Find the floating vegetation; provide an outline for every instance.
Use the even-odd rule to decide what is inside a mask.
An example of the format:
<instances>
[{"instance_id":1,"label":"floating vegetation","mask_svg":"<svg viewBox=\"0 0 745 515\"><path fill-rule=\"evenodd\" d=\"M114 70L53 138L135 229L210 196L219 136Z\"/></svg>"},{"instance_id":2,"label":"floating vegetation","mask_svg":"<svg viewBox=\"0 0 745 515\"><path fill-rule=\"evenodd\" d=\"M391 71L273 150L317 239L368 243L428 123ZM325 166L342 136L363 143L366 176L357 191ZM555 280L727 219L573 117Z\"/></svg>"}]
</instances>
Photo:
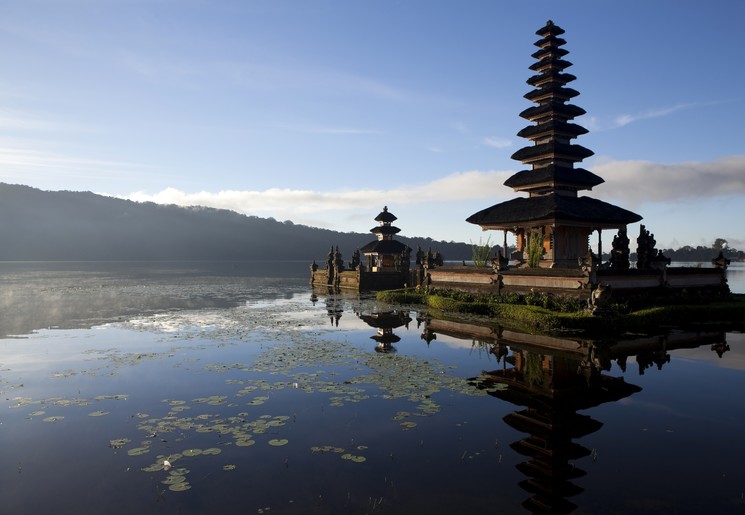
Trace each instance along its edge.
<instances>
[{"instance_id":1,"label":"floating vegetation","mask_svg":"<svg viewBox=\"0 0 745 515\"><path fill-rule=\"evenodd\" d=\"M348 460L353 462L360 463L366 461L366 459L364 456L356 455L350 453L346 453L341 455L342 460Z\"/></svg>"},{"instance_id":2,"label":"floating vegetation","mask_svg":"<svg viewBox=\"0 0 745 515\"><path fill-rule=\"evenodd\" d=\"M150 448L148 447L139 447L128 450L127 453L130 456L137 456L145 454L150 452Z\"/></svg>"},{"instance_id":3,"label":"floating vegetation","mask_svg":"<svg viewBox=\"0 0 745 515\"><path fill-rule=\"evenodd\" d=\"M200 449L189 449L182 452L183 456L190 457L197 456L203 454L203 451Z\"/></svg>"},{"instance_id":4,"label":"floating vegetation","mask_svg":"<svg viewBox=\"0 0 745 515\"><path fill-rule=\"evenodd\" d=\"M232 464L227 464L223 466L222 469L226 471L231 471L236 469L237 468L236 465Z\"/></svg>"},{"instance_id":5,"label":"floating vegetation","mask_svg":"<svg viewBox=\"0 0 745 515\"><path fill-rule=\"evenodd\" d=\"M88 416L95 417L99 417L104 416L110 414L110 412L106 411L98 410L88 414Z\"/></svg>"},{"instance_id":6,"label":"floating vegetation","mask_svg":"<svg viewBox=\"0 0 745 515\"><path fill-rule=\"evenodd\" d=\"M172 484L169 485L169 490L176 492L180 492L188 490L192 487L191 486L188 482L184 481L184 482Z\"/></svg>"},{"instance_id":7,"label":"floating vegetation","mask_svg":"<svg viewBox=\"0 0 745 515\"><path fill-rule=\"evenodd\" d=\"M48 423L55 423L66 418L63 416L50 416L43 419L43 422Z\"/></svg>"},{"instance_id":8,"label":"floating vegetation","mask_svg":"<svg viewBox=\"0 0 745 515\"><path fill-rule=\"evenodd\" d=\"M344 452L345 450L344 448L327 445L325 446L317 446L311 447L311 451L315 453L317 452L324 453L330 452L339 454Z\"/></svg>"},{"instance_id":9,"label":"floating vegetation","mask_svg":"<svg viewBox=\"0 0 745 515\"><path fill-rule=\"evenodd\" d=\"M287 440L289 439L272 439L268 441L268 444L272 446L282 446L287 445L289 441Z\"/></svg>"},{"instance_id":10,"label":"floating vegetation","mask_svg":"<svg viewBox=\"0 0 745 515\"><path fill-rule=\"evenodd\" d=\"M40 411L34 411L30 413L29 414L30 417L35 417L40 416L45 414L46 412L42 410L38 410Z\"/></svg>"},{"instance_id":11,"label":"floating vegetation","mask_svg":"<svg viewBox=\"0 0 745 515\"><path fill-rule=\"evenodd\" d=\"M131 442L131 440L127 438L117 438L119 439L114 439L110 440L109 447L113 448L114 449L118 449L123 447L127 444Z\"/></svg>"},{"instance_id":12,"label":"floating vegetation","mask_svg":"<svg viewBox=\"0 0 745 515\"><path fill-rule=\"evenodd\" d=\"M203 456L204 455L216 455L221 454L222 450L218 448L209 448L202 451Z\"/></svg>"}]
</instances>

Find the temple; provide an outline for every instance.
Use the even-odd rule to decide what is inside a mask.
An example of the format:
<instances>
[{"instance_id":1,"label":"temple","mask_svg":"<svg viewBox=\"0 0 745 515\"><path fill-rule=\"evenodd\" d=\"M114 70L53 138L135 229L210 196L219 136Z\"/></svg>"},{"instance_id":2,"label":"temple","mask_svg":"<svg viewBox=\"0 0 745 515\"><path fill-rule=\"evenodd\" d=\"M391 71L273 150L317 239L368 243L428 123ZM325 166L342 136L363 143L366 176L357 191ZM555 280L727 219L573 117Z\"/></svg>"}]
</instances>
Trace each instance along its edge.
<instances>
[{"instance_id":1,"label":"temple","mask_svg":"<svg viewBox=\"0 0 745 515\"><path fill-rule=\"evenodd\" d=\"M418 283L428 286L493 292L542 290L548 292L576 294L591 301L609 296L611 290L632 295L641 291L707 290L716 294L729 291L726 279L726 259L713 259L714 268L688 267L668 267L671 261L656 249L654 235L641 224L638 239L636 268L631 267L627 226L643 219L639 214L580 193L591 190L605 182L601 177L577 165L594 152L572 141L589 131L572 121L586 112L569 101L580 94L566 85L577 78L564 71L573 64L563 58L569 53L564 48L563 30L550 20L536 33L540 39L534 43L539 49L531 55L537 60L530 68L535 73L526 82L534 88L523 97L536 104L521 112L520 116L532 123L517 134L533 143L516 151L511 157L529 167L510 176L504 184L517 192L527 195L493 205L471 215L465 220L486 230L504 231L504 242L499 255L490 260L493 267L475 266L444 266L426 270L426 276ZM603 230L615 230L608 260L603 262ZM508 253L507 234L513 234L516 240L515 251ZM590 248L590 236L597 231L597 250Z\"/></svg>"},{"instance_id":2,"label":"temple","mask_svg":"<svg viewBox=\"0 0 745 515\"><path fill-rule=\"evenodd\" d=\"M596 230L601 243L601 231L605 229L625 229L628 224L640 221L642 217L630 211L587 196L579 196L578 192L591 189L603 183L603 179L586 169L574 167L575 163L593 155L592 151L571 141L589 131L571 121L576 117L585 114L584 109L566 102L580 94L565 85L577 78L563 71L573 64L563 59L569 52L562 47L567 42L560 37L565 31L550 21L535 33L541 38L534 44L540 49L531 56L539 60L529 68L537 73L528 79L527 83L535 88L523 97L538 104L525 110L519 115L533 123L516 134L533 142L513 154L512 158L530 167L511 176L504 184L518 192L525 192L529 196L514 199L491 206L470 216L466 221L481 226L483 230L503 230L505 243L508 232L514 233L517 241L517 260L528 262L532 256L536 256L534 265L550 268L577 268L579 260L587 254L589 235Z\"/></svg>"},{"instance_id":3,"label":"temple","mask_svg":"<svg viewBox=\"0 0 745 515\"><path fill-rule=\"evenodd\" d=\"M338 248L332 246L328 255L325 268L319 267L314 261L311 265L311 286L350 289L361 291L369 291L400 288L415 284L416 276L410 266L412 249L405 244L393 238L401 230L391 224L398 218L385 208L374 218L378 225L370 230L377 238L353 252L352 260L346 265ZM363 254L366 262L360 261Z\"/></svg>"},{"instance_id":4,"label":"temple","mask_svg":"<svg viewBox=\"0 0 745 515\"><path fill-rule=\"evenodd\" d=\"M636 263L632 269L630 242L627 226L642 220L641 215L580 193L591 190L605 181L597 175L576 165L594 154L590 150L572 141L589 131L572 121L586 111L569 102L580 93L566 86L577 78L565 71L573 64L566 60L564 31L550 20L536 34L538 50L531 55L537 61L529 68L535 73L526 82L534 88L523 97L536 104L520 112L520 116L531 123L517 134L533 143L516 151L511 157L527 167L508 178L504 185L524 195L478 211L465 220L486 230L500 230L505 234L500 254L470 265L445 264L441 255L417 249L415 262L411 263L411 248L393 239L400 230L392 224L397 218L386 208L374 219L380 224L370 231L378 238L355 252L349 267L345 267L338 249L330 251L325 270L312 263L311 285L362 290L391 289L412 286L480 291L491 293L536 291L575 295L587 300L595 313L602 314L611 295L664 294L679 291L718 294L729 292L726 276L727 261L722 255L712 260L713 267L668 267L672 262L657 249L654 235L642 224L636 242ZM604 230L615 230L608 259L604 262L602 234ZM513 234L516 241L514 253L508 253L507 234ZM590 248L590 237L597 232L597 250ZM366 262L360 263L360 253L364 254Z\"/></svg>"}]
</instances>

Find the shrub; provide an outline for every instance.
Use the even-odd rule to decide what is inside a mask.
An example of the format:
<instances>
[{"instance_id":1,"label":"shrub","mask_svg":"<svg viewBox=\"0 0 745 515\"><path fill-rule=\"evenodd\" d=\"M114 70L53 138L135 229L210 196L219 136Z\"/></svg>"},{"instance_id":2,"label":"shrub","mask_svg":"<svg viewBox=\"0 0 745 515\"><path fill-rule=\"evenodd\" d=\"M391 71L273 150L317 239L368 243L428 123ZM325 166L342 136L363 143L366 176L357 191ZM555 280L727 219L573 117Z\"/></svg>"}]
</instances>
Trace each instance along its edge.
<instances>
[{"instance_id":1,"label":"shrub","mask_svg":"<svg viewBox=\"0 0 745 515\"><path fill-rule=\"evenodd\" d=\"M482 243L480 238L478 245L471 242L472 250L472 259L474 266L479 267L486 267L489 261L491 251L490 236L485 243Z\"/></svg>"}]
</instances>

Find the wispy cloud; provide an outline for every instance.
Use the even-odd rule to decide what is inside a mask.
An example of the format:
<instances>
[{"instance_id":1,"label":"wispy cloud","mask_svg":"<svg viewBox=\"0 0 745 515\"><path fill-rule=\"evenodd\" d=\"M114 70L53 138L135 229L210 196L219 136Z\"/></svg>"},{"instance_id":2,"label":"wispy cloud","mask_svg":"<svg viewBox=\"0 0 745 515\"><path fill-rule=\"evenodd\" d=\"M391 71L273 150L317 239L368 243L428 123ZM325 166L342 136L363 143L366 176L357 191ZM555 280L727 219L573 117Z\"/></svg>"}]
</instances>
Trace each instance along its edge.
<instances>
[{"instance_id":1,"label":"wispy cloud","mask_svg":"<svg viewBox=\"0 0 745 515\"><path fill-rule=\"evenodd\" d=\"M512 142L510 139L498 137L487 137L483 139L483 144L495 148L499 149L506 148L512 146Z\"/></svg>"},{"instance_id":2,"label":"wispy cloud","mask_svg":"<svg viewBox=\"0 0 745 515\"><path fill-rule=\"evenodd\" d=\"M466 124L461 121L457 121L452 124L452 128L456 131L462 134L465 134L470 132L469 128L466 125Z\"/></svg>"},{"instance_id":3,"label":"wispy cloud","mask_svg":"<svg viewBox=\"0 0 745 515\"><path fill-rule=\"evenodd\" d=\"M73 124L50 119L46 117L26 111L3 108L0 111L0 129L7 133L10 131L34 131L49 132L56 131L85 130L85 127L79 124Z\"/></svg>"},{"instance_id":4,"label":"wispy cloud","mask_svg":"<svg viewBox=\"0 0 745 515\"><path fill-rule=\"evenodd\" d=\"M344 135L376 135L383 134L383 132L375 129L358 128L346 126L342 126L306 125L275 125L273 128L309 134Z\"/></svg>"},{"instance_id":5,"label":"wispy cloud","mask_svg":"<svg viewBox=\"0 0 745 515\"><path fill-rule=\"evenodd\" d=\"M36 179L45 177L60 176L68 178L74 177L79 178L99 179L103 176L129 179L135 174L143 174L148 170L152 172L153 168L142 164L107 160L83 158L37 150L0 146L0 177L4 180L16 180L21 179L25 182L32 178Z\"/></svg>"},{"instance_id":6,"label":"wispy cloud","mask_svg":"<svg viewBox=\"0 0 745 515\"><path fill-rule=\"evenodd\" d=\"M620 128L633 123L644 120L669 116L682 111L693 109L703 108L730 102L733 100L723 100L719 101L681 103L671 106L662 107L631 114L622 114L616 117L608 124L603 125L597 117L591 117L585 122L585 126L591 130L608 130Z\"/></svg>"},{"instance_id":7,"label":"wispy cloud","mask_svg":"<svg viewBox=\"0 0 745 515\"><path fill-rule=\"evenodd\" d=\"M290 62L284 63L279 59L260 58L230 61L209 57L199 60L189 60L180 55L169 56L165 55L155 56L129 51L118 56L119 65L135 74L155 83L182 84L191 87L202 83L232 85L248 89L272 93L280 90L300 90L304 94L327 95L357 95L397 102L412 98L407 92L380 79L322 66L310 66L304 63Z\"/></svg>"},{"instance_id":8,"label":"wispy cloud","mask_svg":"<svg viewBox=\"0 0 745 515\"><path fill-rule=\"evenodd\" d=\"M686 110L698 106L694 103L684 103L668 107L656 109L634 114L624 114L617 117L614 121L613 128L622 127L635 122L642 120L667 116L683 110Z\"/></svg>"}]
</instances>

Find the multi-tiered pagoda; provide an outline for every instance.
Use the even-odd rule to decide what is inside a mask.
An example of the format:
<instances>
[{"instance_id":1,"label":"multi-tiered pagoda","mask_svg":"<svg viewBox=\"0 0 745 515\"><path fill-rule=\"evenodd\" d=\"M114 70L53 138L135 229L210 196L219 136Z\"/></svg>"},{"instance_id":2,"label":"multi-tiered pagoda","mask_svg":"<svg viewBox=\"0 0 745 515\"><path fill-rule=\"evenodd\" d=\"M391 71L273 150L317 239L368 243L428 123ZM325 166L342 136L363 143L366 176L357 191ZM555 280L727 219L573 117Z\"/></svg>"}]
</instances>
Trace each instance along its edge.
<instances>
[{"instance_id":1,"label":"multi-tiered pagoda","mask_svg":"<svg viewBox=\"0 0 745 515\"><path fill-rule=\"evenodd\" d=\"M408 273L409 265L409 256L411 249L403 243L392 238L401 230L391 224L398 218L384 206L383 211L376 216L375 220L379 225L370 230L378 238L359 249L367 259L367 270L373 272L394 271L398 272L405 268Z\"/></svg>"},{"instance_id":2,"label":"multi-tiered pagoda","mask_svg":"<svg viewBox=\"0 0 745 515\"><path fill-rule=\"evenodd\" d=\"M528 79L527 83L535 88L524 96L537 105L523 111L520 116L533 123L517 133L534 143L513 153L512 158L532 167L512 175L504 184L520 192L528 192L528 197L518 198L489 207L470 216L466 221L479 225L485 230L504 230L506 238L508 232L516 234L518 252L528 261L529 244L541 245L539 267L578 268L578 260L588 254L589 235L597 230L600 243L603 229L624 229L627 225L643 219L638 214L590 197L577 195L580 190L589 190L605 181L593 173L573 165L593 155L592 151L571 141L589 131L571 121L585 113L584 109L566 102L580 94L565 85L577 78L563 71L573 64L563 59L569 52L562 47L567 42L560 37L565 31L549 20L536 34L541 38L534 44L540 49L531 56L539 60L529 68L537 73Z\"/></svg>"}]
</instances>

